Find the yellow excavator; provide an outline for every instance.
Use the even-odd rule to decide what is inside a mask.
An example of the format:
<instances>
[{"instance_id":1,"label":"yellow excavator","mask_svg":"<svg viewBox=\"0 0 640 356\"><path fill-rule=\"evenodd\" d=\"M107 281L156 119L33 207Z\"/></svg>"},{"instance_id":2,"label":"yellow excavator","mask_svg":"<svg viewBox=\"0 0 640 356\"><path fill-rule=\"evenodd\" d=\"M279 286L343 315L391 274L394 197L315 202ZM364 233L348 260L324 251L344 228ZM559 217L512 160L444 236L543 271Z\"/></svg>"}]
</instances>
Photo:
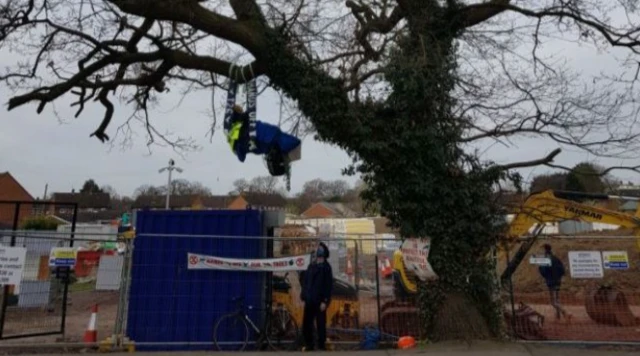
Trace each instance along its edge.
<instances>
[{"instance_id":1,"label":"yellow excavator","mask_svg":"<svg viewBox=\"0 0 640 356\"><path fill-rule=\"evenodd\" d=\"M640 249L640 209L633 215L586 204L583 201L606 200L615 199L640 200L637 198L564 191L547 190L542 192L530 194L521 206L516 207L516 216L509 226L506 236L506 246L498 246L498 255L504 255L509 248L523 236L529 234L531 228L535 226L530 238L524 241L501 275L501 281L507 281L515 271L536 241L546 223L573 220L610 224L632 229L637 239L638 248ZM394 300L386 303L381 307L381 314L380 327L385 332L398 335L417 335L418 315L415 299L417 292L417 279L405 266L404 260L401 250L395 250L393 258L393 278Z\"/></svg>"},{"instance_id":2,"label":"yellow excavator","mask_svg":"<svg viewBox=\"0 0 640 356\"><path fill-rule=\"evenodd\" d=\"M499 249L499 254L504 254L509 247L521 237L528 234L532 227L536 226L531 238L524 241L501 275L501 281L505 281L512 275L536 241L546 222L559 222L569 220L578 220L587 222L608 224L631 229L637 238L637 245L640 250L640 210L636 210L634 215L582 203L586 201L604 201L612 199L631 199L638 200L638 198L624 197L601 194L548 190L542 192L529 195L523 204L517 208L516 215L510 226L507 234L506 245Z\"/></svg>"}]
</instances>

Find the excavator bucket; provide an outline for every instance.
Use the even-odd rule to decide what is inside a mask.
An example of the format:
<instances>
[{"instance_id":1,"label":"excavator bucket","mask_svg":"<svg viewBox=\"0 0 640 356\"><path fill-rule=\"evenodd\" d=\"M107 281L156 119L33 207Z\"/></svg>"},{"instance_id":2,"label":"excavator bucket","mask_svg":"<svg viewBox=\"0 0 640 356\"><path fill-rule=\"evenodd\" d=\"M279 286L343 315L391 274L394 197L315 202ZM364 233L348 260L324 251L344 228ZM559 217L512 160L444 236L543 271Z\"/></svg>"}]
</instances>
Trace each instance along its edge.
<instances>
[{"instance_id":1,"label":"excavator bucket","mask_svg":"<svg viewBox=\"0 0 640 356\"><path fill-rule=\"evenodd\" d=\"M587 292L585 304L587 313L592 320L600 324L625 327L631 326L640 325L640 318L636 318L631 311L629 307L625 296L622 292L606 286Z\"/></svg>"}]
</instances>

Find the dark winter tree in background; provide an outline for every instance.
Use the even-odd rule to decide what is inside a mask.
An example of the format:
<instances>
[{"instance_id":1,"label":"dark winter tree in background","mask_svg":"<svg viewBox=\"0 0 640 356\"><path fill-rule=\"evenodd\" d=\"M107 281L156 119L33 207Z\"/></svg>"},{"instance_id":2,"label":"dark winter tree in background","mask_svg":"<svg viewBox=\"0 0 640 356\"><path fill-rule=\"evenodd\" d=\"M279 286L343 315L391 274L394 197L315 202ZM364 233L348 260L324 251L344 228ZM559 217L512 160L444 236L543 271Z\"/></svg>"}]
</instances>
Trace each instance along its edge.
<instances>
[{"instance_id":1,"label":"dark winter tree in background","mask_svg":"<svg viewBox=\"0 0 640 356\"><path fill-rule=\"evenodd\" d=\"M120 196L115 189L115 188L110 185L104 185L99 189L104 193L110 194L109 195L112 200L121 198Z\"/></svg>"},{"instance_id":2,"label":"dark winter tree in background","mask_svg":"<svg viewBox=\"0 0 640 356\"><path fill-rule=\"evenodd\" d=\"M562 173L544 174L536 176L532 179L529 190L531 193L535 193L540 192L551 189L552 190L565 190L567 182L567 173L564 172Z\"/></svg>"},{"instance_id":3,"label":"dark winter tree in background","mask_svg":"<svg viewBox=\"0 0 640 356\"><path fill-rule=\"evenodd\" d=\"M269 194L279 194L284 195L285 191L284 187L279 182L278 178L270 176L260 176L252 178L249 182L245 179L239 179L233 182L234 190L230 194L254 193Z\"/></svg>"},{"instance_id":4,"label":"dark winter tree in background","mask_svg":"<svg viewBox=\"0 0 640 356\"><path fill-rule=\"evenodd\" d=\"M192 195L211 196L211 190L203 184L199 182L191 181L184 179L174 179L172 182L172 195ZM141 196L162 196L166 195L167 188L166 185L155 186L151 185L142 185L134 190L134 198Z\"/></svg>"},{"instance_id":5,"label":"dark winter tree in background","mask_svg":"<svg viewBox=\"0 0 640 356\"><path fill-rule=\"evenodd\" d=\"M549 189L558 190L565 190L592 193L607 193L614 190L619 183L618 179L607 173L607 169L603 167L587 162L581 162L573 167L567 172L563 172L539 175L533 178L530 187L530 192L538 192Z\"/></svg>"},{"instance_id":6,"label":"dark winter tree in background","mask_svg":"<svg viewBox=\"0 0 640 356\"><path fill-rule=\"evenodd\" d=\"M166 188L153 186L154 185L145 184L135 189L133 196L134 199L141 196L159 196L163 195L163 192L166 191Z\"/></svg>"},{"instance_id":7,"label":"dark winter tree in background","mask_svg":"<svg viewBox=\"0 0 640 356\"><path fill-rule=\"evenodd\" d=\"M497 286L492 275L495 269L489 254L503 228L495 223L501 214L495 202L495 188L502 179L519 177L509 173L514 169L539 165L554 166L552 161L561 151L541 152L538 160L500 164L483 161L472 147L491 140L507 145L521 137L537 138L586 151L595 156L621 157L638 149L636 73L640 47L636 1L613 1L604 6L602 1L528 0L376 0L277 0L269 1L243 0L39 0L3 2L0 9L0 39L2 46L18 53L21 59L0 77L15 93L8 105L9 110L33 103L40 113L62 97L71 98L79 116L86 105L103 106L105 115L92 136L107 142L110 133L127 133L133 122L140 122L150 142L159 139L183 149L190 144L159 134L149 109L171 89L224 87L225 75L242 82L255 76L286 99L282 106L295 108L293 128L304 126L314 131L320 140L342 147L355 161L346 173L360 173L367 187L364 193L404 236L432 237L431 263L440 278L421 285L420 301L424 330L432 340L500 336L501 309L495 295ZM631 57L597 77L574 72L560 61L541 54L548 40L561 38L605 49L619 47ZM134 116L123 115L125 108L114 106L115 99L133 105Z\"/></svg>"},{"instance_id":8,"label":"dark winter tree in background","mask_svg":"<svg viewBox=\"0 0 640 356\"><path fill-rule=\"evenodd\" d=\"M80 193L90 194L97 193L103 193L103 191L93 179L87 179L89 180L85 181L81 189L80 188Z\"/></svg>"},{"instance_id":9,"label":"dark winter tree in background","mask_svg":"<svg viewBox=\"0 0 640 356\"><path fill-rule=\"evenodd\" d=\"M184 179L174 179L171 183L172 187L171 189L171 193L177 195L190 195L211 196L212 194L210 189L200 182L195 181L191 181ZM166 186L157 187L162 190L162 194L166 194Z\"/></svg>"}]
</instances>

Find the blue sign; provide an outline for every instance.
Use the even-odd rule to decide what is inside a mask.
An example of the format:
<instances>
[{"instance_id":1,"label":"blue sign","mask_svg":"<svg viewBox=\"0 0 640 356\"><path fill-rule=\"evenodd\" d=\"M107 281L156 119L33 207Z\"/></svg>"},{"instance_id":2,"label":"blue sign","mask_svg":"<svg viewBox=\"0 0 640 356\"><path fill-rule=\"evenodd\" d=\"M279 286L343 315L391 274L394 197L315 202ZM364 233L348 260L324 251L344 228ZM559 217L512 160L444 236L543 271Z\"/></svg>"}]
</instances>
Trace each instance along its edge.
<instances>
[{"instance_id":1,"label":"blue sign","mask_svg":"<svg viewBox=\"0 0 640 356\"><path fill-rule=\"evenodd\" d=\"M76 260L74 259L67 258L64 258L60 259L54 259L50 261L50 265L56 267L71 267L75 266Z\"/></svg>"},{"instance_id":2,"label":"blue sign","mask_svg":"<svg viewBox=\"0 0 640 356\"><path fill-rule=\"evenodd\" d=\"M613 269L629 269L629 265L628 262L624 262L620 261L621 262L609 262L604 264L605 269L606 268Z\"/></svg>"}]
</instances>

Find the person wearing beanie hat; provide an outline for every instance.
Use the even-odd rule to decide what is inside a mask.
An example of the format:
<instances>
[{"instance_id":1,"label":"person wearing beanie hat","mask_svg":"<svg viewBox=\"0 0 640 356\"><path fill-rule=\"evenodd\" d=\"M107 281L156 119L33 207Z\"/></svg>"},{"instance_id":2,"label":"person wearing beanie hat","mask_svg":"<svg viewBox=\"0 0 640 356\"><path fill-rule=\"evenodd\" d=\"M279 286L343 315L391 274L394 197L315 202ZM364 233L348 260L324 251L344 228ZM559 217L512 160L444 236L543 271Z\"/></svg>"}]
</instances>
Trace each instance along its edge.
<instances>
[{"instance_id":1,"label":"person wearing beanie hat","mask_svg":"<svg viewBox=\"0 0 640 356\"><path fill-rule=\"evenodd\" d=\"M315 322L318 334L318 350L325 350L326 332L326 323L327 321L326 312L331 300L333 284L333 277L331 265L327 261L329 254L329 249L324 243L320 242L315 253L315 262L310 264L304 274L303 278L301 298L304 303L303 324L303 334L305 345L304 351L309 351L314 350L314 338L313 327Z\"/></svg>"}]
</instances>

